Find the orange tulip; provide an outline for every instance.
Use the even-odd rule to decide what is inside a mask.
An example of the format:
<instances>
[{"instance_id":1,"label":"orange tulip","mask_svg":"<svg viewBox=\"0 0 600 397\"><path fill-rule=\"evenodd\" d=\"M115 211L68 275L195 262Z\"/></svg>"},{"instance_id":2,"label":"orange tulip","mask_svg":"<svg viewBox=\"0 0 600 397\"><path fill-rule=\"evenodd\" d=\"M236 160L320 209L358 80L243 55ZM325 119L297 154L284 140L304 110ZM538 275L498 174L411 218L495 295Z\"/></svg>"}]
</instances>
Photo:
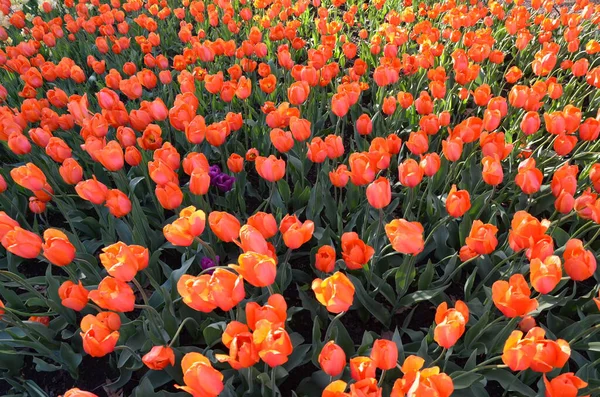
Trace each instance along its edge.
<instances>
[{"instance_id":1,"label":"orange tulip","mask_svg":"<svg viewBox=\"0 0 600 397\"><path fill-rule=\"evenodd\" d=\"M245 298L245 291L243 283L243 278L225 269L218 268L211 274L209 281L210 297L212 302L223 311L228 311L233 308Z\"/></svg>"},{"instance_id":2,"label":"orange tulip","mask_svg":"<svg viewBox=\"0 0 600 397\"><path fill-rule=\"evenodd\" d=\"M563 255L564 261L565 259L564 266L565 270L571 279L578 281L583 281L591 277L595 273L597 265L593 252L585 249L582 241L578 239L571 239L567 241Z\"/></svg>"},{"instance_id":3,"label":"orange tulip","mask_svg":"<svg viewBox=\"0 0 600 397\"><path fill-rule=\"evenodd\" d=\"M107 192L105 205L109 210L112 215L118 218L122 217L126 215L130 212L132 208L132 204L127 195L118 189L111 189Z\"/></svg>"},{"instance_id":4,"label":"orange tulip","mask_svg":"<svg viewBox=\"0 0 600 397\"><path fill-rule=\"evenodd\" d=\"M370 357L358 356L359 357L354 357L349 360L349 364L350 368L351 376L354 380L358 381L369 378L374 378L376 374L376 370L377 368L374 361Z\"/></svg>"},{"instance_id":5,"label":"orange tulip","mask_svg":"<svg viewBox=\"0 0 600 397\"><path fill-rule=\"evenodd\" d=\"M381 209L385 207L390 204L391 200L391 189L390 184L388 179L384 177L380 177L369 185L366 190L366 193L369 204L373 207L377 209Z\"/></svg>"},{"instance_id":6,"label":"orange tulip","mask_svg":"<svg viewBox=\"0 0 600 397\"><path fill-rule=\"evenodd\" d=\"M1 241L6 234L6 233L14 229L14 228L19 226L19 223L6 214L4 211L0 211L0 239Z\"/></svg>"},{"instance_id":7,"label":"orange tulip","mask_svg":"<svg viewBox=\"0 0 600 397\"><path fill-rule=\"evenodd\" d=\"M455 345L459 338L464 334L466 325L469 319L469 310L466 304L462 301L458 300L455 305L455 309L448 309L448 306L446 302L441 303L436 310L435 320L436 326L434 330L434 340L441 346L447 349Z\"/></svg>"},{"instance_id":8,"label":"orange tulip","mask_svg":"<svg viewBox=\"0 0 600 397\"><path fill-rule=\"evenodd\" d=\"M14 168L9 172L13 180L19 185L23 187L32 191L37 191L43 189L47 183L46 177L41 169L32 163L28 163L22 166Z\"/></svg>"},{"instance_id":9,"label":"orange tulip","mask_svg":"<svg viewBox=\"0 0 600 397\"><path fill-rule=\"evenodd\" d=\"M368 153L351 153L349 157L350 172L350 176L353 184L360 186L368 184L373 181L378 170L375 163L368 155Z\"/></svg>"},{"instance_id":10,"label":"orange tulip","mask_svg":"<svg viewBox=\"0 0 600 397\"><path fill-rule=\"evenodd\" d=\"M410 222L403 219L395 219L388 223L385 227L386 234L394 249L398 252L405 254L410 254L415 255L423 251L424 247L424 241L423 237L424 229L420 222Z\"/></svg>"},{"instance_id":11,"label":"orange tulip","mask_svg":"<svg viewBox=\"0 0 600 397\"><path fill-rule=\"evenodd\" d=\"M372 348L370 357L373 361L376 367L382 370L389 370L396 367L398 358L398 348L394 342L387 340L381 339L377 339L374 343Z\"/></svg>"},{"instance_id":12,"label":"orange tulip","mask_svg":"<svg viewBox=\"0 0 600 397\"><path fill-rule=\"evenodd\" d=\"M84 391L78 388L74 388L67 390L61 397L99 397L95 394L87 391Z\"/></svg>"},{"instance_id":13,"label":"orange tulip","mask_svg":"<svg viewBox=\"0 0 600 397\"><path fill-rule=\"evenodd\" d=\"M378 385L377 379L373 378L366 378L350 385L350 395L353 396L378 397L382 397L382 389Z\"/></svg>"},{"instance_id":14,"label":"orange tulip","mask_svg":"<svg viewBox=\"0 0 600 397\"><path fill-rule=\"evenodd\" d=\"M329 245L322 245L318 250L315 256L315 267L319 270L323 272L328 273L332 272L335 268L336 256L335 248Z\"/></svg>"},{"instance_id":15,"label":"orange tulip","mask_svg":"<svg viewBox=\"0 0 600 397\"><path fill-rule=\"evenodd\" d=\"M238 258L238 265L228 265L242 276L247 282L256 287L266 287L271 285L275 282L276 272L276 263L274 259L269 256L253 252L248 252L241 254Z\"/></svg>"},{"instance_id":16,"label":"orange tulip","mask_svg":"<svg viewBox=\"0 0 600 397\"><path fill-rule=\"evenodd\" d=\"M165 368L170 365L173 366L175 365L175 356L173 351L170 347L166 346L154 346L151 350L142 357L142 361L149 369L156 370L161 370Z\"/></svg>"},{"instance_id":17,"label":"orange tulip","mask_svg":"<svg viewBox=\"0 0 600 397\"><path fill-rule=\"evenodd\" d=\"M566 363L570 356L571 350L568 343L561 339L555 341L546 339L544 330L538 327L534 327L528 331L524 338L522 331L513 331L505 343L503 350L502 360L512 371L521 371L529 368L537 372L545 373L550 371L555 368L562 368Z\"/></svg>"},{"instance_id":18,"label":"orange tulip","mask_svg":"<svg viewBox=\"0 0 600 397\"><path fill-rule=\"evenodd\" d=\"M410 188L414 188L420 183L422 179L424 174L423 169L419 165L414 159L407 159L399 165L399 178L402 185Z\"/></svg>"},{"instance_id":19,"label":"orange tulip","mask_svg":"<svg viewBox=\"0 0 600 397\"><path fill-rule=\"evenodd\" d=\"M93 357L102 357L113 351L119 338L119 330L121 323L119 316L114 313L102 312L95 315L86 315L82 320L80 326L82 331L80 334L83 341L83 347L86 352Z\"/></svg>"},{"instance_id":20,"label":"orange tulip","mask_svg":"<svg viewBox=\"0 0 600 397\"><path fill-rule=\"evenodd\" d=\"M502 166L497 156L487 156L482 159L483 170L482 171L482 177L485 183L490 185L495 186L501 183L503 179L504 175L503 171Z\"/></svg>"},{"instance_id":21,"label":"orange tulip","mask_svg":"<svg viewBox=\"0 0 600 397\"><path fill-rule=\"evenodd\" d=\"M282 327L274 325L267 320L260 320L256 325L256 329L253 334L253 342L258 348L260 357L269 367L274 367L282 365L288 361L288 357L292 353L293 349L290 337L286 330Z\"/></svg>"},{"instance_id":22,"label":"orange tulip","mask_svg":"<svg viewBox=\"0 0 600 397\"><path fill-rule=\"evenodd\" d=\"M22 258L31 259L36 258L40 253L42 249L42 239L35 233L26 230L16 225L13 229L7 231L2 238L1 243L7 251Z\"/></svg>"},{"instance_id":23,"label":"orange tulip","mask_svg":"<svg viewBox=\"0 0 600 397\"><path fill-rule=\"evenodd\" d=\"M258 156L255 161L256 170L261 177L267 181L271 182L275 182L283 178L285 174L286 168L286 164L284 160L275 158L275 156L271 155L267 157Z\"/></svg>"},{"instance_id":24,"label":"orange tulip","mask_svg":"<svg viewBox=\"0 0 600 397\"><path fill-rule=\"evenodd\" d=\"M496 307L507 317L512 318L526 315L538 307L538 301L534 298L530 298L531 292L525 278L520 274L515 274L510 277L509 281L499 280L493 283L492 288L492 299Z\"/></svg>"},{"instance_id":25,"label":"orange tulip","mask_svg":"<svg viewBox=\"0 0 600 397\"><path fill-rule=\"evenodd\" d=\"M552 291L560 281L562 275L561 262L558 256L551 255L545 258L543 261L538 258L532 258L530 265L530 278L532 286L535 290L542 294L546 294Z\"/></svg>"},{"instance_id":26,"label":"orange tulip","mask_svg":"<svg viewBox=\"0 0 600 397\"><path fill-rule=\"evenodd\" d=\"M80 311L87 305L89 292L85 289L80 281L76 284L69 280L66 280L59 288L58 293L61 300L62 305L66 307L76 311Z\"/></svg>"},{"instance_id":27,"label":"orange tulip","mask_svg":"<svg viewBox=\"0 0 600 397\"><path fill-rule=\"evenodd\" d=\"M463 147L463 143L462 139L458 136L454 137L450 137L447 139L442 141L442 150L445 158L449 161L454 162L459 160L462 154Z\"/></svg>"},{"instance_id":28,"label":"orange tulip","mask_svg":"<svg viewBox=\"0 0 600 397\"><path fill-rule=\"evenodd\" d=\"M232 368L238 370L242 368L247 368L252 366L260 360L257 347L254 343L252 333L246 331L244 332L239 332L232 336L231 340L228 343L229 355L221 354L216 354L215 357L219 362L228 362Z\"/></svg>"},{"instance_id":29,"label":"orange tulip","mask_svg":"<svg viewBox=\"0 0 600 397\"><path fill-rule=\"evenodd\" d=\"M570 165L567 163L556 170L553 176L550 187L551 187L552 193L557 198L563 190L569 193L574 196L577 190L577 174L579 170L578 165Z\"/></svg>"},{"instance_id":30,"label":"orange tulip","mask_svg":"<svg viewBox=\"0 0 600 397\"><path fill-rule=\"evenodd\" d=\"M550 381L549 382L545 374L543 378L545 387L545 397L577 397L579 388L580 389L584 388L589 384L570 372L559 375Z\"/></svg>"},{"instance_id":31,"label":"orange tulip","mask_svg":"<svg viewBox=\"0 0 600 397\"><path fill-rule=\"evenodd\" d=\"M374 249L363 242L355 232L346 232L341 236L342 256L347 267L352 270L361 269L372 257L374 253Z\"/></svg>"},{"instance_id":32,"label":"orange tulip","mask_svg":"<svg viewBox=\"0 0 600 397\"><path fill-rule=\"evenodd\" d=\"M321 368L326 374L332 377L335 377L342 373L346 365L346 356L342 348L333 341L330 341L325 344L320 353L318 357L318 361Z\"/></svg>"},{"instance_id":33,"label":"orange tulip","mask_svg":"<svg viewBox=\"0 0 600 397\"><path fill-rule=\"evenodd\" d=\"M212 301L211 292L209 287L210 275L207 273L197 277L186 275L181 276L177 283L177 291L182 298L184 303L195 310L206 313L212 312L218 306Z\"/></svg>"},{"instance_id":34,"label":"orange tulip","mask_svg":"<svg viewBox=\"0 0 600 397\"><path fill-rule=\"evenodd\" d=\"M101 308L117 312L128 312L134 310L135 298L133 291L129 285L124 282L112 277L106 276L99 284L96 290L90 291L89 298Z\"/></svg>"},{"instance_id":35,"label":"orange tulip","mask_svg":"<svg viewBox=\"0 0 600 397\"><path fill-rule=\"evenodd\" d=\"M457 190L456 185L453 184L451 189L447 196L445 205L447 211L449 215L456 218L462 216L471 208L470 195L467 190Z\"/></svg>"},{"instance_id":36,"label":"orange tulip","mask_svg":"<svg viewBox=\"0 0 600 397\"><path fill-rule=\"evenodd\" d=\"M77 161L71 157L66 159L59 168L59 172L62 178L67 184L74 185L80 182L83 176L83 169Z\"/></svg>"},{"instance_id":37,"label":"orange tulip","mask_svg":"<svg viewBox=\"0 0 600 397\"><path fill-rule=\"evenodd\" d=\"M108 193L108 188L102 183L97 180L95 176L93 176L92 179L85 180L78 183L75 187L77 194L83 199L92 202L93 204L100 205L106 201L106 197Z\"/></svg>"},{"instance_id":38,"label":"orange tulip","mask_svg":"<svg viewBox=\"0 0 600 397\"><path fill-rule=\"evenodd\" d=\"M287 247L291 249L297 249L311 239L314 231L314 223L309 220L302 222L301 223L295 215L287 215L281 220L279 229L282 234L284 242Z\"/></svg>"},{"instance_id":39,"label":"orange tulip","mask_svg":"<svg viewBox=\"0 0 600 397\"><path fill-rule=\"evenodd\" d=\"M107 170L112 171L117 171L123 168L124 162L123 149L119 143L115 140L111 141L103 148L95 152L96 160L102 164Z\"/></svg>"},{"instance_id":40,"label":"orange tulip","mask_svg":"<svg viewBox=\"0 0 600 397\"><path fill-rule=\"evenodd\" d=\"M183 200L183 194L180 188L177 183L173 182L169 182L166 184L157 186L155 190L156 197L163 208L169 210L173 210L180 206Z\"/></svg>"},{"instance_id":41,"label":"orange tulip","mask_svg":"<svg viewBox=\"0 0 600 397\"><path fill-rule=\"evenodd\" d=\"M45 243L42 246L44 256L51 263L57 266L65 266L71 263L75 257L76 252L74 247L70 242L66 234L56 229L49 228L45 230L43 235Z\"/></svg>"},{"instance_id":42,"label":"orange tulip","mask_svg":"<svg viewBox=\"0 0 600 397\"><path fill-rule=\"evenodd\" d=\"M521 162L518 167L518 173L515 178L515 182L521 189L525 194L531 194L535 193L539 191L543 180L543 175L541 171L535 167L536 163L533 158L529 158Z\"/></svg>"},{"instance_id":43,"label":"orange tulip","mask_svg":"<svg viewBox=\"0 0 600 397\"><path fill-rule=\"evenodd\" d=\"M258 212L253 215L249 217L247 223L255 228L262 234L265 239L268 239L272 237L277 233L278 229L277 223L274 216L270 214L263 212Z\"/></svg>"},{"instance_id":44,"label":"orange tulip","mask_svg":"<svg viewBox=\"0 0 600 397\"><path fill-rule=\"evenodd\" d=\"M181 364L184 377L183 378L185 386L175 385L175 387L195 396L202 397L216 397L224 390L223 375L217 370L213 368L208 358L198 352L187 353L183 358Z\"/></svg>"},{"instance_id":45,"label":"orange tulip","mask_svg":"<svg viewBox=\"0 0 600 397\"><path fill-rule=\"evenodd\" d=\"M439 367L434 367L422 369L424 362L422 358L415 356L408 356L400 369L405 375L394 383L390 397L403 397L412 395L419 396L425 396L448 397L454 392L454 386L452 380L446 373L440 373Z\"/></svg>"},{"instance_id":46,"label":"orange tulip","mask_svg":"<svg viewBox=\"0 0 600 397\"><path fill-rule=\"evenodd\" d=\"M123 282L129 282L136 276L137 272L147 268L149 261L149 252L147 248L137 245L127 245L122 242L118 242L102 249L103 253L99 255L100 261L107 271L109 275Z\"/></svg>"},{"instance_id":47,"label":"orange tulip","mask_svg":"<svg viewBox=\"0 0 600 397\"><path fill-rule=\"evenodd\" d=\"M229 157L227 161L227 165L230 171L234 173L238 173L242 171L244 167L244 158L239 155L240 154L232 153Z\"/></svg>"},{"instance_id":48,"label":"orange tulip","mask_svg":"<svg viewBox=\"0 0 600 397\"><path fill-rule=\"evenodd\" d=\"M539 242L545 238L545 233L549 226L549 221L540 221L525 211L517 211L514 215L513 219L511 222L511 229L509 233L509 245L515 252L526 248L532 248Z\"/></svg>"},{"instance_id":49,"label":"orange tulip","mask_svg":"<svg viewBox=\"0 0 600 397\"><path fill-rule=\"evenodd\" d=\"M470 233L466 240L466 245L473 251L479 255L484 255L489 254L494 251L498 243L496 236L498 230L496 226L489 224L485 224L479 220L475 220L472 225Z\"/></svg>"},{"instance_id":50,"label":"orange tulip","mask_svg":"<svg viewBox=\"0 0 600 397\"><path fill-rule=\"evenodd\" d=\"M246 315L246 320L249 328L252 330L256 330L256 324L261 320L267 320L275 326L284 326L287 318L287 304L284 297L279 294L273 294L268 299L266 304L262 306L255 302L248 302L245 309Z\"/></svg>"},{"instance_id":51,"label":"orange tulip","mask_svg":"<svg viewBox=\"0 0 600 397\"><path fill-rule=\"evenodd\" d=\"M270 133L270 138L271 142L279 152L285 153L292 149L294 145L294 139L290 131L285 131L279 128L273 128Z\"/></svg>"},{"instance_id":52,"label":"orange tulip","mask_svg":"<svg viewBox=\"0 0 600 397\"><path fill-rule=\"evenodd\" d=\"M227 242L232 242L238 238L240 229L241 228L239 220L232 215L226 212L213 211L209 215L208 219L210 228L215 235L222 241Z\"/></svg>"},{"instance_id":53,"label":"orange tulip","mask_svg":"<svg viewBox=\"0 0 600 397\"><path fill-rule=\"evenodd\" d=\"M348 393L344 393L347 387L347 383L341 380L337 380L329 384L323 391L321 397L348 397L349 395Z\"/></svg>"},{"instance_id":54,"label":"orange tulip","mask_svg":"<svg viewBox=\"0 0 600 397\"><path fill-rule=\"evenodd\" d=\"M331 313L339 313L347 311L353 303L355 288L351 281L342 273L338 271L331 276L323 280L316 278L312 283L311 287L313 290L318 301Z\"/></svg>"}]
</instances>

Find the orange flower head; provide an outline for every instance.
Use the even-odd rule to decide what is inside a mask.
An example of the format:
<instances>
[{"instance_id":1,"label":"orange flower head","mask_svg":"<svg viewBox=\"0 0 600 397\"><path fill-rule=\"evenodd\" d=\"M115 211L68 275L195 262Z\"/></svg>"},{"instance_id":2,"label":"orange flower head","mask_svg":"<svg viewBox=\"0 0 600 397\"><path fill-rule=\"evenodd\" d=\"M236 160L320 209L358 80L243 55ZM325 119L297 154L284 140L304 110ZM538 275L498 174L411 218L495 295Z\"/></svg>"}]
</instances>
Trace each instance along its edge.
<instances>
[{"instance_id":1,"label":"orange flower head","mask_svg":"<svg viewBox=\"0 0 600 397\"><path fill-rule=\"evenodd\" d=\"M128 284L113 277L106 276L99 284L96 290L90 291L89 298L101 308L117 312L128 312L134 310L135 298L132 288Z\"/></svg>"},{"instance_id":2,"label":"orange flower head","mask_svg":"<svg viewBox=\"0 0 600 397\"><path fill-rule=\"evenodd\" d=\"M523 317L538 307L538 300L530 298L531 292L525 278L520 274L515 274L510 277L509 281L499 280L492 285L492 299L496 307L507 317L512 318L519 316Z\"/></svg>"},{"instance_id":3,"label":"orange flower head","mask_svg":"<svg viewBox=\"0 0 600 397\"><path fill-rule=\"evenodd\" d=\"M333 341L328 341L322 349L318 357L318 361L321 368L326 374L333 377L337 376L342 373L346 365L346 356L342 348Z\"/></svg>"},{"instance_id":4,"label":"orange flower head","mask_svg":"<svg viewBox=\"0 0 600 397\"><path fill-rule=\"evenodd\" d=\"M102 183L97 180L94 175L93 178L79 182L75 187L77 194L83 199L89 201L94 204L99 205L103 204L106 200L106 197L108 193L108 188Z\"/></svg>"},{"instance_id":5,"label":"orange flower head","mask_svg":"<svg viewBox=\"0 0 600 397\"><path fill-rule=\"evenodd\" d=\"M44 239L44 243L42 246L44 256L51 263L57 266L65 266L71 263L75 257L76 252L74 247L70 242L66 234L56 229L49 228L51 229L46 229L43 235Z\"/></svg>"},{"instance_id":6,"label":"orange flower head","mask_svg":"<svg viewBox=\"0 0 600 397\"><path fill-rule=\"evenodd\" d=\"M349 363L351 376L354 380L358 381L369 378L375 378L377 368L374 361L370 357L360 356L350 358Z\"/></svg>"},{"instance_id":7,"label":"orange flower head","mask_svg":"<svg viewBox=\"0 0 600 397\"><path fill-rule=\"evenodd\" d=\"M274 283L276 275L276 263L274 259L267 255L260 254L255 252L247 252L240 255L238 259L238 265L228 265L242 276L247 282L256 287L266 287L271 285Z\"/></svg>"},{"instance_id":8,"label":"orange flower head","mask_svg":"<svg viewBox=\"0 0 600 397\"><path fill-rule=\"evenodd\" d=\"M341 236L342 256L347 267L352 270L361 269L372 257L374 253L374 249L361 240L356 232L346 232Z\"/></svg>"},{"instance_id":9,"label":"orange flower head","mask_svg":"<svg viewBox=\"0 0 600 397\"><path fill-rule=\"evenodd\" d=\"M563 255L564 261L564 267L569 277L576 281L583 281L591 277L595 272L597 267L597 263L593 252L585 249L582 241L578 239L571 239L567 241Z\"/></svg>"},{"instance_id":10,"label":"orange flower head","mask_svg":"<svg viewBox=\"0 0 600 397\"><path fill-rule=\"evenodd\" d=\"M28 163L22 166L14 168L10 171L11 178L19 185L23 187L32 191L37 191L43 189L47 183L46 177L42 170L32 163Z\"/></svg>"},{"instance_id":11,"label":"orange flower head","mask_svg":"<svg viewBox=\"0 0 600 397\"><path fill-rule=\"evenodd\" d=\"M213 211L209 215L208 219L210 228L215 235L222 241L227 242L232 242L238 238L241 226L239 220L232 215L226 212Z\"/></svg>"},{"instance_id":12,"label":"orange flower head","mask_svg":"<svg viewBox=\"0 0 600 397\"><path fill-rule=\"evenodd\" d=\"M489 254L494 251L498 243L496 236L498 230L496 226L489 224L485 224L479 220L475 220L472 225L470 233L466 240L466 245L473 251L479 255L484 255Z\"/></svg>"},{"instance_id":13,"label":"orange flower head","mask_svg":"<svg viewBox=\"0 0 600 397\"><path fill-rule=\"evenodd\" d=\"M355 287L346 275L338 271L331 276L323 280L318 278L313 281L311 287L313 290L318 301L331 313L339 313L347 311L349 309L353 302Z\"/></svg>"},{"instance_id":14,"label":"orange flower head","mask_svg":"<svg viewBox=\"0 0 600 397\"><path fill-rule=\"evenodd\" d=\"M279 229L283 236L283 239L286 246L291 249L297 249L309 241L312 237L314 230L314 223L309 220L302 222L294 215L290 215L288 214L281 220Z\"/></svg>"},{"instance_id":15,"label":"orange flower head","mask_svg":"<svg viewBox=\"0 0 600 397\"><path fill-rule=\"evenodd\" d=\"M89 292L85 289L80 281L76 284L69 280L66 280L59 288L58 293L61 300L61 304L66 307L76 311L80 311L87 305Z\"/></svg>"},{"instance_id":16,"label":"orange flower head","mask_svg":"<svg viewBox=\"0 0 600 397\"><path fill-rule=\"evenodd\" d=\"M175 356L173 351L170 347L166 346L154 346L151 350L142 357L142 361L149 369L154 370L162 370L170 365L173 366L175 365Z\"/></svg>"},{"instance_id":17,"label":"orange flower head","mask_svg":"<svg viewBox=\"0 0 600 397\"><path fill-rule=\"evenodd\" d=\"M15 227L7 231L1 239L2 244L7 251L13 254L26 259L32 259L37 257L40 253L42 249L42 239L35 233L26 230L16 225Z\"/></svg>"},{"instance_id":18,"label":"orange flower head","mask_svg":"<svg viewBox=\"0 0 600 397\"><path fill-rule=\"evenodd\" d=\"M563 373L550 381L549 382L545 374L543 378L546 390L544 395L547 397L576 397L578 394L578 390L586 387L588 383L584 381L571 372L568 373Z\"/></svg>"},{"instance_id":19,"label":"orange flower head","mask_svg":"<svg viewBox=\"0 0 600 397\"><path fill-rule=\"evenodd\" d=\"M449 215L456 218L464 215L471 207L470 195L467 190L457 190L456 185L453 184L450 191L447 196L445 205L447 211Z\"/></svg>"},{"instance_id":20,"label":"orange flower head","mask_svg":"<svg viewBox=\"0 0 600 397\"><path fill-rule=\"evenodd\" d=\"M262 234L265 239L268 239L276 235L278 228L277 223L275 217L271 214L263 212L258 212L253 215L249 217L247 223L255 228Z\"/></svg>"},{"instance_id":21,"label":"orange flower head","mask_svg":"<svg viewBox=\"0 0 600 397\"><path fill-rule=\"evenodd\" d=\"M261 320L267 320L275 326L284 326L287 318L287 303L281 294L275 294L270 296L266 304L262 306L255 302L249 302L246 306L245 310L248 327L252 330L256 330L256 324Z\"/></svg>"},{"instance_id":22,"label":"orange flower head","mask_svg":"<svg viewBox=\"0 0 600 397\"><path fill-rule=\"evenodd\" d=\"M315 266L318 270L323 272L328 273L332 272L335 268L336 256L335 247L328 245L324 245L320 247L315 255Z\"/></svg>"},{"instance_id":23,"label":"orange flower head","mask_svg":"<svg viewBox=\"0 0 600 397\"><path fill-rule=\"evenodd\" d=\"M208 397L216 397L224 390L223 375L217 370L213 368L208 358L198 352L187 353L183 358L181 364L184 377L183 378L185 386L181 386L175 385L175 387L195 396Z\"/></svg>"},{"instance_id":24,"label":"orange flower head","mask_svg":"<svg viewBox=\"0 0 600 397\"><path fill-rule=\"evenodd\" d=\"M259 356L265 363L271 367L274 367L282 365L288 361L288 357L292 353L293 349L290 337L286 330L282 327L275 326L267 320L260 320L256 325L256 329L253 334L253 342L259 349Z\"/></svg>"},{"instance_id":25,"label":"orange flower head","mask_svg":"<svg viewBox=\"0 0 600 397\"><path fill-rule=\"evenodd\" d=\"M396 251L405 254L415 255L423 251L424 247L424 241L423 237L424 229L420 222L410 222L404 219L394 219L385 226L385 232L393 247Z\"/></svg>"},{"instance_id":26,"label":"orange flower head","mask_svg":"<svg viewBox=\"0 0 600 397\"><path fill-rule=\"evenodd\" d=\"M394 342L387 340L381 339L377 339L374 343L372 348L370 357L373 361L376 367L382 370L388 370L396 367L398 358L398 348Z\"/></svg>"},{"instance_id":27,"label":"orange flower head","mask_svg":"<svg viewBox=\"0 0 600 397\"><path fill-rule=\"evenodd\" d=\"M146 268L149 262L149 252L147 248L137 245L127 245L122 242L118 242L102 249L103 253L99 257L102 264L105 268L109 275L123 282L129 282L135 277L138 272Z\"/></svg>"},{"instance_id":28,"label":"orange flower head","mask_svg":"<svg viewBox=\"0 0 600 397\"><path fill-rule=\"evenodd\" d=\"M448 309L448 305L445 301L437 307L435 319L436 326L434 330L434 340L441 346L447 349L455 345L459 338L464 334L466 325L469 318L469 310L466 304L462 300L457 300L454 309Z\"/></svg>"},{"instance_id":29,"label":"orange flower head","mask_svg":"<svg viewBox=\"0 0 600 397\"><path fill-rule=\"evenodd\" d=\"M256 157L255 164L257 173L264 179L269 182L275 182L283 178L285 174L286 168L286 162L282 159L277 159L275 156L271 155L268 157L264 157L260 156Z\"/></svg>"},{"instance_id":30,"label":"orange flower head","mask_svg":"<svg viewBox=\"0 0 600 397\"><path fill-rule=\"evenodd\" d=\"M385 207L390 204L391 200L391 188L390 183L388 179L384 177L380 177L369 185L366 190L366 193L369 204L373 207L377 209L381 209Z\"/></svg>"},{"instance_id":31,"label":"orange flower head","mask_svg":"<svg viewBox=\"0 0 600 397\"><path fill-rule=\"evenodd\" d=\"M554 255L552 255L545 258L543 261L538 258L532 258L530 265L530 278L532 286L535 290L542 294L546 294L552 291L560 281L562 274L561 261L559 257Z\"/></svg>"}]
</instances>

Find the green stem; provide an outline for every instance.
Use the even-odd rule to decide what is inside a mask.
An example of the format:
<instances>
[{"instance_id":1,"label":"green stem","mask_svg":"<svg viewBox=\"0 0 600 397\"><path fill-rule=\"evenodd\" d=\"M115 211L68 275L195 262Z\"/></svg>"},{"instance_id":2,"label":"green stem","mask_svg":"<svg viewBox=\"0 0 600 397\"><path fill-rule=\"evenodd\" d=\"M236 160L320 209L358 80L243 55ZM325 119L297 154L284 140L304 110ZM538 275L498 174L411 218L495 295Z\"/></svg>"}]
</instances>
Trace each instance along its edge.
<instances>
[{"instance_id":1,"label":"green stem","mask_svg":"<svg viewBox=\"0 0 600 397\"><path fill-rule=\"evenodd\" d=\"M335 316L329 325L326 331L325 336L325 341L326 343L329 339L329 336L333 328L333 326L336 322L340 320L346 312L341 312Z\"/></svg>"},{"instance_id":2,"label":"green stem","mask_svg":"<svg viewBox=\"0 0 600 397\"><path fill-rule=\"evenodd\" d=\"M179 335L183 329L184 325L190 320L195 322L195 320L190 317L186 317L179 326L171 340L171 341L168 345L169 349L172 346L177 339Z\"/></svg>"}]
</instances>

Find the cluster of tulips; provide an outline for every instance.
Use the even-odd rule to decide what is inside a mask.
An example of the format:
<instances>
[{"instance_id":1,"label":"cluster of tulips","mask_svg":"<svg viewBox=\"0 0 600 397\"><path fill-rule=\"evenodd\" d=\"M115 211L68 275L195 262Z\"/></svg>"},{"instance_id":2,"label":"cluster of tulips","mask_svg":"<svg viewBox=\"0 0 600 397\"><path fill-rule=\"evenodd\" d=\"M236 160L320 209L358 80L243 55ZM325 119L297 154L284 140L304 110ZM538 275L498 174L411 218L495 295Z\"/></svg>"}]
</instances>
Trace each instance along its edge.
<instances>
[{"instance_id":1,"label":"cluster of tulips","mask_svg":"<svg viewBox=\"0 0 600 397\"><path fill-rule=\"evenodd\" d=\"M600 241L600 5L588 0L477 1L349 0L75 0L0 0L0 309L0 395L99 397L106 395L224 397L416 397L525 396L568 397L600 395L600 271L597 265ZM45 385L42 371L61 373L72 380ZM92 385L80 375L91 371L99 374Z\"/></svg>"}]
</instances>

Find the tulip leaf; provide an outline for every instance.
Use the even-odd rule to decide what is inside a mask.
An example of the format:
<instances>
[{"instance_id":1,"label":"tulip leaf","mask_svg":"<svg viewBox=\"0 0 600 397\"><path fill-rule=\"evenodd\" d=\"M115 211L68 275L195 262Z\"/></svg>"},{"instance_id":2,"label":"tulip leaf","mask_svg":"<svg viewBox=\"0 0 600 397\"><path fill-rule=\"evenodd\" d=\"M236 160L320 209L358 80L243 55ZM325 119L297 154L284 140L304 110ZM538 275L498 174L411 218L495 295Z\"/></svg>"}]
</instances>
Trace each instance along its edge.
<instances>
[{"instance_id":1,"label":"tulip leaf","mask_svg":"<svg viewBox=\"0 0 600 397\"><path fill-rule=\"evenodd\" d=\"M533 397L537 395L535 391L521 381L513 374L505 370L499 369L493 369L485 372L485 377L487 380L496 381L500 383L504 390L518 392L525 396L529 397Z\"/></svg>"},{"instance_id":2,"label":"tulip leaf","mask_svg":"<svg viewBox=\"0 0 600 397\"><path fill-rule=\"evenodd\" d=\"M470 372L461 371L457 371L452 373L452 377L454 388L455 390L459 390L469 388L469 387L483 378L481 374Z\"/></svg>"},{"instance_id":3,"label":"tulip leaf","mask_svg":"<svg viewBox=\"0 0 600 397\"><path fill-rule=\"evenodd\" d=\"M356 295L359 302L379 321L386 326L388 326L391 319L390 314L381 303L378 302L374 299L367 293L359 279L358 280L355 276L349 275L350 280L352 281L355 287Z\"/></svg>"}]
</instances>

